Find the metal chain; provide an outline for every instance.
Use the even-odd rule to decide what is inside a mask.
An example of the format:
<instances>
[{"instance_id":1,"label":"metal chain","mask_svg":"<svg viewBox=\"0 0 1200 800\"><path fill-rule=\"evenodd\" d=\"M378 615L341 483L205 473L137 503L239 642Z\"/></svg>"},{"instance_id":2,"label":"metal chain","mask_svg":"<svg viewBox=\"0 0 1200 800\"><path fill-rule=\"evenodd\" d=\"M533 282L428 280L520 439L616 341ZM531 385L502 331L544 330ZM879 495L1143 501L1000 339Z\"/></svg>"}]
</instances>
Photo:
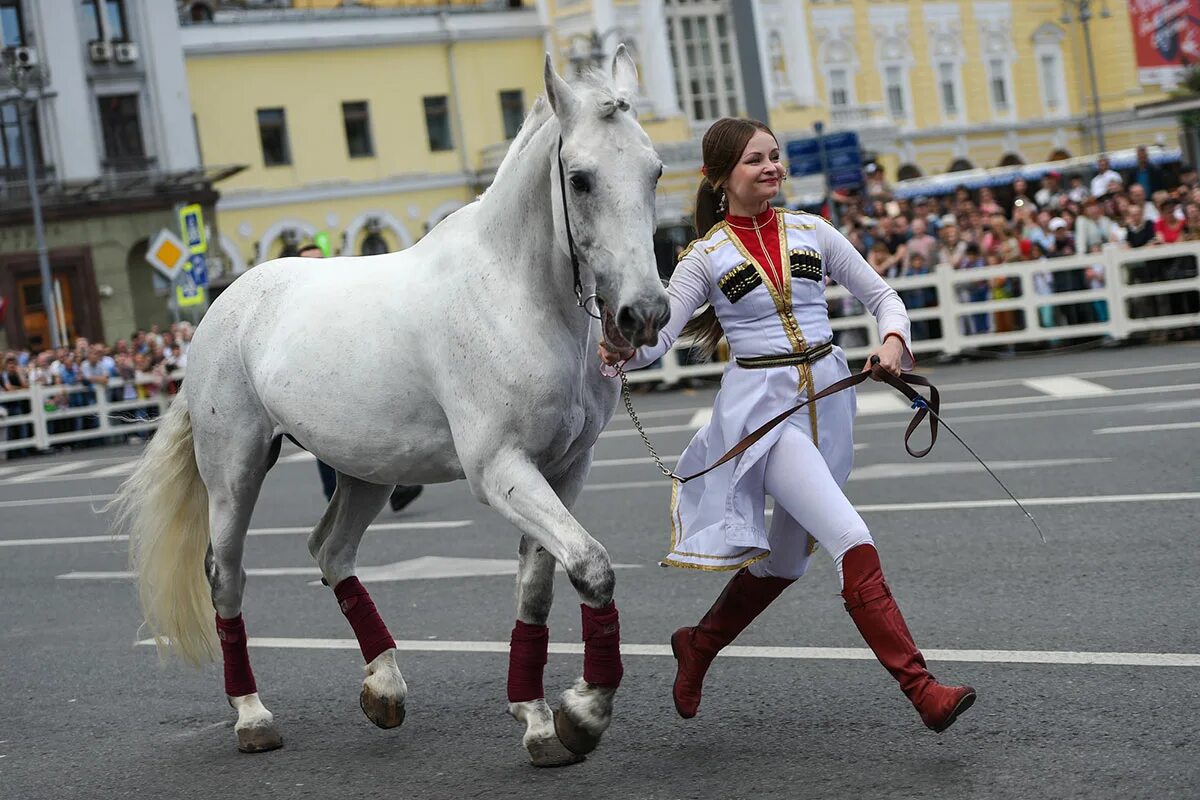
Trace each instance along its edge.
<instances>
[{"instance_id":1,"label":"metal chain","mask_svg":"<svg viewBox=\"0 0 1200 800\"><path fill-rule=\"evenodd\" d=\"M634 409L631 398L627 375L620 364L613 366L620 377L622 396L626 410L641 438L643 443L662 474L666 477L673 480L681 480L683 479L667 467L651 443Z\"/></svg>"}]
</instances>

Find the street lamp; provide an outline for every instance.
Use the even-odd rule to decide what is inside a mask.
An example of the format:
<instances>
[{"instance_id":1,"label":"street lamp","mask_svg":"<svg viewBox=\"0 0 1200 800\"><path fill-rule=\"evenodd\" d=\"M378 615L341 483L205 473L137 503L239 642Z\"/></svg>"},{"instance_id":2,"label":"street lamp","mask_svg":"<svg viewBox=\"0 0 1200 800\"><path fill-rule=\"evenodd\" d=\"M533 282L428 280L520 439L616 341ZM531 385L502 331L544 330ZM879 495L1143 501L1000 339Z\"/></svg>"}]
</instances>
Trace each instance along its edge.
<instances>
[{"instance_id":1,"label":"street lamp","mask_svg":"<svg viewBox=\"0 0 1200 800\"><path fill-rule=\"evenodd\" d=\"M3 74L10 92L7 99L14 103L17 113L32 215L37 247L37 257L42 286L43 308L48 319L51 347L58 348L65 344L58 323L57 306L53 290L34 157L35 152L28 115L36 113L37 101L46 97L44 92L45 80L41 69L34 65L18 63L13 49L5 49L0 55L3 59Z\"/></svg>"},{"instance_id":2,"label":"street lamp","mask_svg":"<svg viewBox=\"0 0 1200 800\"><path fill-rule=\"evenodd\" d=\"M571 51L568 58L575 76L580 78L585 68L602 69L604 64L606 54L603 47L603 41L612 34L620 34L621 30L615 27L600 33L594 30L587 34L577 34L571 37ZM586 41L586 51L580 52L573 46L576 41Z\"/></svg>"},{"instance_id":3,"label":"street lamp","mask_svg":"<svg viewBox=\"0 0 1200 800\"><path fill-rule=\"evenodd\" d=\"M1063 12L1060 20L1064 26L1072 24L1071 9L1075 10L1078 19L1082 25L1090 80L1094 122L1100 152L1106 151L1106 147L1102 123L1089 23L1093 17L1094 0L1063 0ZM1104 20L1111 16L1107 6L1107 0L1101 0L1099 16Z\"/></svg>"}]
</instances>

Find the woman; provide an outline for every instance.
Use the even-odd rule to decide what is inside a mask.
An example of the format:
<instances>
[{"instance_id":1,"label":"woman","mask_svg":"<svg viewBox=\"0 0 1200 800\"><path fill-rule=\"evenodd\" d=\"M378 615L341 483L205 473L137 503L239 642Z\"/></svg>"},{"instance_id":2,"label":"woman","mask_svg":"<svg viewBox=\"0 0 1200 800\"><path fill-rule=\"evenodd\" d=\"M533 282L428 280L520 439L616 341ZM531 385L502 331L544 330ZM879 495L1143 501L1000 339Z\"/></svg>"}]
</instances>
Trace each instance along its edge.
<instances>
[{"instance_id":1,"label":"woman","mask_svg":"<svg viewBox=\"0 0 1200 800\"><path fill-rule=\"evenodd\" d=\"M682 474L700 470L779 411L850 374L843 352L832 344L824 292L826 277L845 287L877 317L882 345L874 351L882 368L894 374L914 364L909 349L909 321L900 299L841 235L820 217L770 208L785 174L774 134L759 121L725 118L714 123L703 139L704 169L696 205L697 229L707 232L684 251L670 282L671 318L655 346L636 350L601 344L600 357L607 363L639 368L659 358L681 334L694 336L710 352L724 333L736 360L725 373L710 423L699 431L676 468ZM672 549L663 564L705 570L738 570L699 625L678 629L670 639L679 666L673 690L676 709L685 719L697 714L704 675L714 657L789 585L803 574L817 543L829 553L840 578L845 605L862 636L919 711L925 724L940 733L976 699L974 689L939 685L928 671L883 577L876 549L867 527L841 491L852 467L855 394L846 390L792 416L730 464L674 489ZM776 502L770 533L764 531L765 500L769 493ZM689 323L694 312L707 302L711 308Z\"/></svg>"}]
</instances>

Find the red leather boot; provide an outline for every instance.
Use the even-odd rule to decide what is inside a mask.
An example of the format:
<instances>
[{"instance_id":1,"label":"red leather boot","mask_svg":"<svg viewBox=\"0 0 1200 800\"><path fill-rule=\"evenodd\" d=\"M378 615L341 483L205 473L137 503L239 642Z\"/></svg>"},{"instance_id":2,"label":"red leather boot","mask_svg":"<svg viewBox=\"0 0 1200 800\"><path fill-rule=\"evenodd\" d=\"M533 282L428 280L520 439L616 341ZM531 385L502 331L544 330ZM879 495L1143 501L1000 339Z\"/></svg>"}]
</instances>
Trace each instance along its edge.
<instances>
[{"instance_id":1,"label":"red leather boot","mask_svg":"<svg viewBox=\"0 0 1200 800\"><path fill-rule=\"evenodd\" d=\"M925 725L936 732L942 732L976 701L976 691L970 686L950 686L939 684L929 672L884 578L876 549L865 543L848 551L843 558L843 597L846 607L863 638L882 664L900 684L902 690L918 711Z\"/></svg>"},{"instance_id":2,"label":"red leather boot","mask_svg":"<svg viewBox=\"0 0 1200 800\"><path fill-rule=\"evenodd\" d=\"M673 688L674 703L678 713L684 718L695 717L701 700L703 678L712 661L720 650L732 642L763 610L795 580L771 577L757 578L746 569L741 569L734 575L712 607L695 627L679 628L671 637L672 650L677 661L677 673Z\"/></svg>"}]
</instances>

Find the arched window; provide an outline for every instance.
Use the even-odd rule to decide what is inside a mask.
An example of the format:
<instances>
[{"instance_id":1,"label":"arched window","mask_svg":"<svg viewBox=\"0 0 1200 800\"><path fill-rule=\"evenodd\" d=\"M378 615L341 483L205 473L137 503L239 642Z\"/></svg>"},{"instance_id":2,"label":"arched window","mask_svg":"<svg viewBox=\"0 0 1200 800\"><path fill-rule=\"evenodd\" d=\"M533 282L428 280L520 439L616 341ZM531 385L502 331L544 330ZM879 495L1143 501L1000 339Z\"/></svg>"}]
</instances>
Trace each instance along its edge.
<instances>
[{"instance_id":1,"label":"arched window","mask_svg":"<svg viewBox=\"0 0 1200 800\"><path fill-rule=\"evenodd\" d=\"M1071 158L1069 151L1060 148L1052 151L1047 160L1050 161L1059 161Z\"/></svg>"},{"instance_id":2,"label":"arched window","mask_svg":"<svg viewBox=\"0 0 1200 800\"><path fill-rule=\"evenodd\" d=\"M998 166L1002 167L1023 165L1025 163L1019 154L1011 153L1007 153L1002 158Z\"/></svg>"},{"instance_id":3,"label":"arched window","mask_svg":"<svg viewBox=\"0 0 1200 800\"><path fill-rule=\"evenodd\" d=\"M386 241L379 232L369 232L364 239L360 248L360 255L366 256L375 255L380 255L389 252L389 248Z\"/></svg>"},{"instance_id":4,"label":"arched window","mask_svg":"<svg viewBox=\"0 0 1200 800\"><path fill-rule=\"evenodd\" d=\"M922 175L920 168L914 164L908 163L900 166L897 172L897 179L902 181L921 177Z\"/></svg>"},{"instance_id":5,"label":"arched window","mask_svg":"<svg viewBox=\"0 0 1200 800\"><path fill-rule=\"evenodd\" d=\"M965 171L974 169L974 165L968 160L964 158L956 158L950 165L947 171L952 172Z\"/></svg>"}]
</instances>

